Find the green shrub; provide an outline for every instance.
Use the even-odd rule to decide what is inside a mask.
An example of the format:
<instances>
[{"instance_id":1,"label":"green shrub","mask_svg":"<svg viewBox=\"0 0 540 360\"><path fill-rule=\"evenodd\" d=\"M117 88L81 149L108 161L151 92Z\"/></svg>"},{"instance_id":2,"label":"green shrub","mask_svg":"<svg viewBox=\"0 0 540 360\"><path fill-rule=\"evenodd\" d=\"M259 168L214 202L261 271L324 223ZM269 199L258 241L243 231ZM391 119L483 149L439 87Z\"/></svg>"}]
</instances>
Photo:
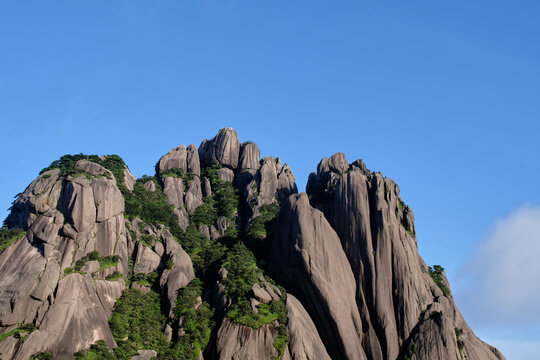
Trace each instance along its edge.
<instances>
[{"instance_id":1,"label":"green shrub","mask_svg":"<svg viewBox=\"0 0 540 360\"><path fill-rule=\"evenodd\" d=\"M88 350L82 351L75 354L75 360L113 360L117 359L112 349L107 348L105 341L99 339L96 343L92 344Z\"/></svg>"},{"instance_id":2,"label":"green shrub","mask_svg":"<svg viewBox=\"0 0 540 360\"><path fill-rule=\"evenodd\" d=\"M445 296L450 296L450 291L446 285L445 284L443 276L444 268L443 268L439 265L434 265L432 269L431 265L429 268L429 273L431 277L437 285L441 290Z\"/></svg>"},{"instance_id":3,"label":"green shrub","mask_svg":"<svg viewBox=\"0 0 540 360\"><path fill-rule=\"evenodd\" d=\"M17 240L24 236L26 233L25 229L19 228L15 228L9 229L6 227L4 227L0 229L0 252L6 249L7 248Z\"/></svg>"},{"instance_id":4,"label":"green shrub","mask_svg":"<svg viewBox=\"0 0 540 360\"><path fill-rule=\"evenodd\" d=\"M0 335L0 342L4 341L6 339L11 336L18 337L20 336L20 334L33 332L36 328L34 324L28 324L23 326L22 326L8 332L1 334Z\"/></svg>"},{"instance_id":5,"label":"green shrub","mask_svg":"<svg viewBox=\"0 0 540 360\"><path fill-rule=\"evenodd\" d=\"M52 360L52 356L51 356L50 352L39 352L31 357L31 360Z\"/></svg>"},{"instance_id":6,"label":"green shrub","mask_svg":"<svg viewBox=\"0 0 540 360\"><path fill-rule=\"evenodd\" d=\"M173 168L175 169L170 169L166 171L159 173L159 176L162 178L168 177L170 176L180 178L184 178L186 174L185 173L184 169L180 168Z\"/></svg>"},{"instance_id":7,"label":"green shrub","mask_svg":"<svg viewBox=\"0 0 540 360\"><path fill-rule=\"evenodd\" d=\"M226 289L226 295L234 302L245 298L246 296L251 290L252 285L259 282L259 278L263 275L262 271L257 267L255 258L252 252L241 242L239 242L232 247L228 252L223 263L222 267L226 268L227 272L227 278L224 282Z\"/></svg>"},{"instance_id":8,"label":"green shrub","mask_svg":"<svg viewBox=\"0 0 540 360\"><path fill-rule=\"evenodd\" d=\"M259 211L260 211L260 215L253 219L250 224L247 233L248 238L255 239L262 239L272 232L275 227L279 213L280 209L278 204L268 204L262 206Z\"/></svg>"},{"instance_id":9,"label":"green shrub","mask_svg":"<svg viewBox=\"0 0 540 360\"><path fill-rule=\"evenodd\" d=\"M160 295L153 291L144 293L136 289L129 289L124 292L115 305L113 313L109 321L110 328L113 335L118 344L118 350L115 349L115 353L126 353L132 356L136 354L136 349L155 349L158 353L168 347L168 341L163 333L166 317L162 314L160 304Z\"/></svg>"},{"instance_id":10,"label":"green shrub","mask_svg":"<svg viewBox=\"0 0 540 360\"><path fill-rule=\"evenodd\" d=\"M176 349L177 354L180 350L185 353L187 349L191 348L204 349L209 342L211 331L214 325L213 317L214 313L206 302L202 302L196 310L195 307L200 296L201 298L203 291L203 284L199 279L195 278L184 288L180 290L177 300L176 317L183 317L182 327L185 333Z\"/></svg>"},{"instance_id":11,"label":"green shrub","mask_svg":"<svg viewBox=\"0 0 540 360\"><path fill-rule=\"evenodd\" d=\"M268 304L260 304L258 307L258 313L254 312L251 307L250 302L246 299L241 299L238 303L230 307L227 313L227 317L235 323L244 325L256 329L263 325L271 323L273 321L278 319L278 315L271 312Z\"/></svg>"}]
</instances>

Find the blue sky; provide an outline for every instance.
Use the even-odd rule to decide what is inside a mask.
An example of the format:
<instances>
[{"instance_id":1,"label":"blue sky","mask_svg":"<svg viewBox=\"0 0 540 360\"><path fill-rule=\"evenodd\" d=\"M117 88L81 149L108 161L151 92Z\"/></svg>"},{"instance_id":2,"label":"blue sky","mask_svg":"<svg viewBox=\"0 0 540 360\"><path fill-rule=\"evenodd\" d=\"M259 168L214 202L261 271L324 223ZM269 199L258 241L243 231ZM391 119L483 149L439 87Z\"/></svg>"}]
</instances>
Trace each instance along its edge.
<instances>
[{"instance_id":1,"label":"blue sky","mask_svg":"<svg viewBox=\"0 0 540 360\"><path fill-rule=\"evenodd\" d=\"M447 269L458 304L476 333L500 347L509 359L532 359L540 349L540 313L530 311L532 304L495 301L509 283L524 282L516 298L531 296L530 288L540 288L540 281L528 271L520 271L525 253L540 255L540 236L534 224L539 223L540 187L540 4L536 1L410 1L360 2L350 1L200 1L127 1L3 2L0 6L0 158L4 170L0 192L3 219L15 194L22 191L41 169L65 153L120 154L136 175L152 174L155 161L174 146L199 142L214 135L223 126L234 126L242 141L254 140L264 155L278 156L294 170L300 190L321 158L342 151L350 162L361 157L370 169L380 171L400 184L402 198L415 212L420 252L428 264L440 264ZM472 280L496 284L497 291L483 289L483 299L494 299L492 313L477 312L478 295L470 291ZM504 283L478 259L500 261L514 277ZM515 256L488 258L490 246ZM503 232L504 224L520 226L517 232ZM507 309L518 311L500 319L496 314ZM531 314L526 321L520 314Z\"/></svg>"}]
</instances>

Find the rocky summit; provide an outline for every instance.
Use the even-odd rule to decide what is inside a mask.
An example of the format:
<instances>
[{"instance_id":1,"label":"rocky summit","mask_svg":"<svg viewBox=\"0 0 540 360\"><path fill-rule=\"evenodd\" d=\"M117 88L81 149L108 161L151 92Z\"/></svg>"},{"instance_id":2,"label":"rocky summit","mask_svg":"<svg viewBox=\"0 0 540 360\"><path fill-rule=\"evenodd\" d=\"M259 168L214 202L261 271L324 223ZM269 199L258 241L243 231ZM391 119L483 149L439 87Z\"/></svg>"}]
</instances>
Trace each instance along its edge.
<instances>
[{"instance_id":1,"label":"rocky summit","mask_svg":"<svg viewBox=\"0 0 540 360\"><path fill-rule=\"evenodd\" d=\"M442 266L428 266L418 254L414 213L401 199L398 185L380 173L368 170L362 159L349 163L342 152L321 160L316 171L309 176L306 193L298 193L293 171L277 157L262 157L255 142L240 142L234 129L224 128L213 138L198 145L178 146L161 157L155 167L155 175L137 179L118 155L66 155L50 164L16 199L0 233L0 351L2 359L296 359L301 360L348 359L363 360L401 359L504 360L501 352L477 338L457 308Z\"/></svg>"}]
</instances>

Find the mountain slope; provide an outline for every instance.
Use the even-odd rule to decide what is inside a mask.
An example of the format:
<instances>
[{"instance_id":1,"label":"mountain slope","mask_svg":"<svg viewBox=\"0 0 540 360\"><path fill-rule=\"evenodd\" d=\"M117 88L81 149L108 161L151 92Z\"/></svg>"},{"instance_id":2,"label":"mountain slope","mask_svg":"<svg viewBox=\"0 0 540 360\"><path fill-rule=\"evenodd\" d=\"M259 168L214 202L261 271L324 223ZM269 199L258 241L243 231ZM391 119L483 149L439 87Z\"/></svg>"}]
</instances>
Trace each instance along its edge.
<instances>
[{"instance_id":1,"label":"mountain slope","mask_svg":"<svg viewBox=\"0 0 540 360\"><path fill-rule=\"evenodd\" d=\"M418 254L412 210L401 201L397 184L377 173L369 172L360 159L349 165L343 153L322 160L308 182L307 193L298 194L293 172L277 158L260 156L259 148L252 142L240 143L235 131L228 127L200 145L179 146L163 156L156 165L156 176L136 179L118 156L68 155L50 164L15 201L0 236L0 350L3 359L99 359L203 359L505 359L499 352L476 337L455 306L443 268L427 266Z\"/></svg>"}]
</instances>

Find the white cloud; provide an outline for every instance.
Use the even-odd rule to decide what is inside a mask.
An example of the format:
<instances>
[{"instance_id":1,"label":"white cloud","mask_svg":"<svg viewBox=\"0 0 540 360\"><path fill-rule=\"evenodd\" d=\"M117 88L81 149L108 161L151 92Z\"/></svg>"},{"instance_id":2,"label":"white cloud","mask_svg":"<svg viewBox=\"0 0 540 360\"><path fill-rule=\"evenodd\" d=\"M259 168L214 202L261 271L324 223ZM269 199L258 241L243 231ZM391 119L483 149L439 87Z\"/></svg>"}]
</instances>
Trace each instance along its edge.
<instances>
[{"instance_id":1,"label":"white cloud","mask_svg":"<svg viewBox=\"0 0 540 360\"><path fill-rule=\"evenodd\" d=\"M533 207L525 205L505 218L497 220L481 243L473 257L463 266L457 280L459 289L456 294L466 318L472 323L481 327L490 326L532 326L540 324L540 207Z\"/></svg>"}]
</instances>

